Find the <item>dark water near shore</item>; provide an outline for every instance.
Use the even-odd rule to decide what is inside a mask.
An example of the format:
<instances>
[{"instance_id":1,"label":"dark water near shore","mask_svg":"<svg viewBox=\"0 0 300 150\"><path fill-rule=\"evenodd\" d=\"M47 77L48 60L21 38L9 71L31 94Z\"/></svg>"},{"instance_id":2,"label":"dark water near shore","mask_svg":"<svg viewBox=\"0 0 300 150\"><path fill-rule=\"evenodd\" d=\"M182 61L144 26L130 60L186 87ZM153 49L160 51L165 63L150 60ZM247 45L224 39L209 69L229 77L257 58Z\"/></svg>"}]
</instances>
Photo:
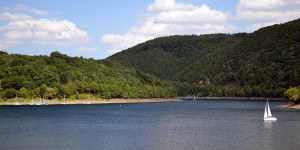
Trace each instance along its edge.
<instances>
[{"instance_id":1,"label":"dark water near shore","mask_svg":"<svg viewBox=\"0 0 300 150\"><path fill-rule=\"evenodd\" d=\"M110 150L120 149L133 150L137 149L150 150L158 149L163 150L182 150L229 149L247 149L251 150L256 149L276 149L280 150L285 149L300 149L300 110L286 109L275 107L284 102L280 101L270 101L271 109L273 114L278 117L278 122L266 123L262 120L265 102L263 101L241 101L202 100L198 101L191 101L158 103L128 104L90 105L39 106L0 106L0 150L10 149L34 149L38 150L49 149L57 150L58 149L80 149L84 150L91 149L106 149Z\"/></svg>"}]
</instances>

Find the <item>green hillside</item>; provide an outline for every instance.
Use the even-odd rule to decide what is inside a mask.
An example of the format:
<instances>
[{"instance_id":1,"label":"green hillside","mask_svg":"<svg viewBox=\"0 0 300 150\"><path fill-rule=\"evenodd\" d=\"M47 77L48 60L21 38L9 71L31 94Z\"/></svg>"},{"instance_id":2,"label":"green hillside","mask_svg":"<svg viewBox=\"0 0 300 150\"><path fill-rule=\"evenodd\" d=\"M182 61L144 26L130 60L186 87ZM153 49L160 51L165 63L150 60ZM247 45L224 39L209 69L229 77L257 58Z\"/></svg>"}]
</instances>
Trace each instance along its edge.
<instances>
[{"instance_id":1,"label":"green hillside","mask_svg":"<svg viewBox=\"0 0 300 150\"><path fill-rule=\"evenodd\" d=\"M114 61L110 60L101 60L87 59L67 56L58 52L54 52L49 56L30 56L14 54L10 55L5 52L0 52L0 98L6 99L13 98L17 95L24 98L37 98L41 96L45 96L49 99L56 98L60 99L64 97L74 99L82 98L86 94L91 95L97 98L103 98L107 99L112 98L140 98L171 97L175 95L174 89L172 85L153 76L149 75L128 67L125 67Z\"/></svg>"},{"instance_id":2,"label":"green hillside","mask_svg":"<svg viewBox=\"0 0 300 150\"><path fill-rule=\"evenodd\" d=\"M195 94L199 96L283 96L284 91L291 86L296 86L300 85L300 19L286 23L267 27L249 34L244 33L236 34L222 34L183 36L174 36L159 38L143 43L114 55L108 58L117 61L124 65L133 67L161 78L176 81L179 95L190 95Z\"/></svg>"},{"instance_id":3,"label":"green hillside","mask_svg":"<svg viewBox=\"0 0 300 150\"><path fill-rule=\"evenodd\" d=\"M156 76L163 79L170 79L176 74L189 65L197 60L218 49L243 38L247 34L237 34L233 35L221 34L215 34L211 35L203 35L199 36L195 35L178 36L174 36L158 38L154 39L138 45L116 54L107 59L112 59L117 61L124 65L133 67Z\"/></svg>"}]
</instances>

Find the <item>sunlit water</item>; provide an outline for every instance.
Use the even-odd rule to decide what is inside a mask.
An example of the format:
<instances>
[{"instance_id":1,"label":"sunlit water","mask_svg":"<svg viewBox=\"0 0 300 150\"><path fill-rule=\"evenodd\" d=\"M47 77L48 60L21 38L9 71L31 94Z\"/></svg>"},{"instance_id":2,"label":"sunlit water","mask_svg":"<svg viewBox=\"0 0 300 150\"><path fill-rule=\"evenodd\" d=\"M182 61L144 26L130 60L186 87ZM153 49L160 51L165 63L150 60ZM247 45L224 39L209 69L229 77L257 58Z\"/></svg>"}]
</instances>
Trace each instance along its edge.
<instances>
[{"instance_id":1,"label":"sunlit water","mask_svg":"<svg viewBox=\"0 0 300 150\"><path fill-rule=\"evenodd\" d=\"M34 149L38 150L47 149L71 149L69 150L80 149L84 150L91 149L102 149L114 150L118 149L133 150L153 150L157 149L164 150L193 150L218 149L222 150L226 149L230 150L235 149L247 149L252 150L257 149L276 149L280 150L285 149L300 149L300 110L285 109L276 107L282 103L282 101L270 101L272 113L278 118L278 122L263 122L263 116L265 101L235 101L222 100L214 101L204 100L192 101L157 103L131 104L89 105L40 106L0 106L0 150L13 149Z\"/></svg>"}]
</instances>

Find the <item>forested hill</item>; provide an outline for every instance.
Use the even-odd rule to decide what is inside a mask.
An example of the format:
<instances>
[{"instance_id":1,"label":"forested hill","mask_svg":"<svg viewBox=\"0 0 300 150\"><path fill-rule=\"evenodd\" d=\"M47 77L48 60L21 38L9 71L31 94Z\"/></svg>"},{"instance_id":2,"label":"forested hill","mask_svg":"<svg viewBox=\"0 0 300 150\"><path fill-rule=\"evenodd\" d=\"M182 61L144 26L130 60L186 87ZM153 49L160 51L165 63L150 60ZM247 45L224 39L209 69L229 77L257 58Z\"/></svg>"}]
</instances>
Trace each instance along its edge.
<instances>
[{"instance_id":1,"label":"forested hill","mask_svg":"<svg viewBox=\"0 0 300 150\"><path fill-rule=\"evenodd\" d=\"M284 90L292 86L298 86L300 83L300 18L293 21L278 25L269 26L249 34L243 33L228 35L230 34L222 34L182 36L176 36L164 37L151 40L128 49L112 56L109 59L115 60L124 65L133 67L154 75L160 78L177 81L178 94L183 95L190 95L195 94L199 96L283 96Z\"/></svg>"},{"instance_id":2,"label":"forested hill","mask_svg":"<svg viewBox=\"0 0 300 150\"><path fill-rule=\"evenodd\" d=\"M203 35L199 36L195 35L175 36L157 38L138 45L116 54L107 59L112 59L117 61L124 65L133 67L154 75L160 78L166 79L170 79L183 69L197 60L202 58L218 49L235 42L241 39L247 35L245 33L232 35L222 34Z\"/></svg>"},{"instance_id":3,"label":"forested hill","mask_svg":"<svg viewBox=\"0 0 300 150\"><path fill-rule=\"evenodd\" d=\"M118 63L111 60L101 60L87 59L76 57L72 57L56 52L52 52L50 56L30 56L14 54L9 55L5 52L0 52L0 98L7 99L12 98L16 96L26 98L36 98L45 96L49 99L67 97L65 98L78 99L83 98L89 95L96 98L139 98L170 97L174 96L175 94L173 86L168 83L148 74L146 74L131 68L122 66Z\"/></svg>"}]
</instances>

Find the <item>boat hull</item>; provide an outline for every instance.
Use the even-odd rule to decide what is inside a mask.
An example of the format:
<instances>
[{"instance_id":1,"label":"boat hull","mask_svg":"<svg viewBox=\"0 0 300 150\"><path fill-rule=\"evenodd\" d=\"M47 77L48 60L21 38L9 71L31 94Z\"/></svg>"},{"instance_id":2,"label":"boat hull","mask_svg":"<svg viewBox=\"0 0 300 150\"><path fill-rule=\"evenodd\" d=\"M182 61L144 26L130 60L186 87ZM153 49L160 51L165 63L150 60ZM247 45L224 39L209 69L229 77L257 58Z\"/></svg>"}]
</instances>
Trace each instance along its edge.
<instances>
[{"instance_id":1,"label":"boat hull","mask_svg":"<svg viewBox=\"0 0 300 150\"><path fill-rule=\"evenodd\" d=\"M277 118L275 117L268 117L264 118L264 121L277 121Z\"/></svg>"}]
</instances>

